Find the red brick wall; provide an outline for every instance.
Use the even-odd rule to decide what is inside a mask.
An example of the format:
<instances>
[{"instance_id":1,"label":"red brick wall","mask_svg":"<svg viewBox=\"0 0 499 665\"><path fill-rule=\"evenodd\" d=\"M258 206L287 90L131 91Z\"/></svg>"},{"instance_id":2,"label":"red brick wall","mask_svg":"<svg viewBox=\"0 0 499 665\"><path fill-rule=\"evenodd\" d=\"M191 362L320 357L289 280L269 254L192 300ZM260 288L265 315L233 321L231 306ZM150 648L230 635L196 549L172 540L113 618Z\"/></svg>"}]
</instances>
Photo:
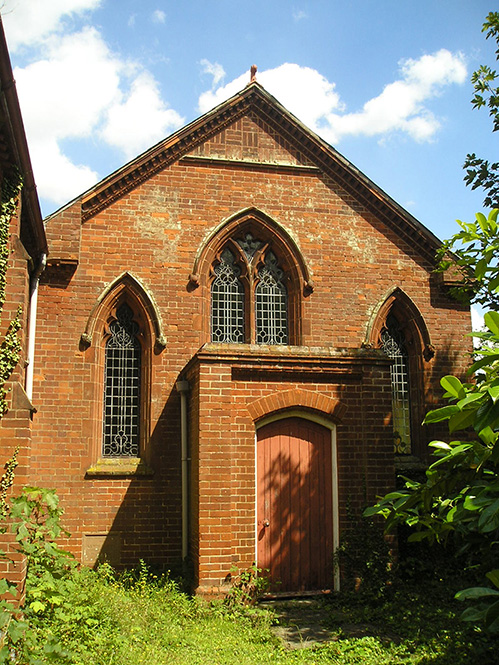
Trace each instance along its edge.
<instances>
[{"instance_id":1,"label":"red brick wall","mask_svg":"<svg viewBox=\"0 0 499 665\"><path fill-rule=\"evenodd\" d=\"M425 396L431 404L436 377L452 369L462 372L469 343L461 340L470 327L469 312L448 300L432 281L430 264L387 226L261 122L254 117L244 119L120 199L82 225L80 239L75 220L77 204L47 222L52 265L45 273L40 291L39 348L35 370L35 402L39 410L34 429L31 481L58 489L66 511L65 526L74 534L69 545L79 557L85 540L89 562L102 545L111 559L128 565L140 558L174 567L179 560L181 548L180 481L180 400L174 384L208 337L209 293L207 274L196 289L188 282L198 252L218 224L242 210L254 206L283 227L296 243L312 276L315 291L303 297L302 353L314 357L331 353L355 355L363 344L373 310L393 287L400 287L413 301L424 318L437 355L424 365ZM339 484L343 504L349 494L360 504L364 480L370 498L394 481L389 428L390 397L386 362L363 361L363 379L343 385L341 377L326 383L310 381L234 381L228 364L215 365L198 358L190 367L190 438L192 449L192 479L191 550L200 586L218 585L233 563L250 564L254 551L254 426L246 404L275 391L297 388L318 391L346 403L347 410L338 428ZM161 316L166 348L151 354L150 433L148 463L155 474L142 477L86 477L86 470L95 463L99 444L94 422L100 387L95 366L100 340L98 332L87 349L79 340L100 294L126 270L133 274L150 293ZM57 269L57 253L80 261L74 274ZM254 346L247 353L259 355Z\"/></svg>"},{"instance_id":2,"label":"red brick wall","mask_svg":"<svg viewBox=\"0 0 499 665\"><path fill-rule=\"evenodd\" d=\"M25 381L25 367L27 356L28 317L29 303L29 281L28 262L30 258L19 239L20 231L20 215L12 218L10 223L9 258L7 273L6 298L1 317L1 338L16 315L19 307L21 307L21 328L18 333L21 349L20 360L6 384L8 411L0 422L0 477L3 473L4 464L12 457L16 447L20 447L17 457L18 466L15 470L13 487L8 491L8 500L19 491L27 483L31 449L32 407L24 391ZM25 568L25 561L17 552L14 538L4 533L1 546L7 557L0 559L0 576L7 575L10 580L21 585L24 578Z\"/></svg>"}]
</instances>

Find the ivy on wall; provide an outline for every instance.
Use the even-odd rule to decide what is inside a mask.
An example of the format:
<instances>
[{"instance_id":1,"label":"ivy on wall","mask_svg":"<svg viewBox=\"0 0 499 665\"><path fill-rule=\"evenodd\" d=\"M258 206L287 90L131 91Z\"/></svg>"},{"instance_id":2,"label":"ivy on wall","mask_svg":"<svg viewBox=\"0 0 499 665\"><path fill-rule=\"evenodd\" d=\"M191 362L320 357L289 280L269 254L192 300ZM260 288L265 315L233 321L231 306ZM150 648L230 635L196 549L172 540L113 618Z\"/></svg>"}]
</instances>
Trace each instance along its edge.
<instances>
[{"instance_id":1,"label":"ivy on wall","mask_svg":"<svg viewBox=\"0 0 499 665\"><path fill-rule=\"evenodd\" d=\"M10 221L16 213L20 194L22 187L22 177L18 170L13 170L9 176L4 177L1 190L0 215L0 322L6 297L6 279L9 255L9 233ZM21 307L19 307L16 315L9 325L0 348L0 419L4 416L7 410L7 392L5 388L6 382L11 375L16 365L19 361L21 348L17 333L21 325Z\"/></svg>"}]
</instances>

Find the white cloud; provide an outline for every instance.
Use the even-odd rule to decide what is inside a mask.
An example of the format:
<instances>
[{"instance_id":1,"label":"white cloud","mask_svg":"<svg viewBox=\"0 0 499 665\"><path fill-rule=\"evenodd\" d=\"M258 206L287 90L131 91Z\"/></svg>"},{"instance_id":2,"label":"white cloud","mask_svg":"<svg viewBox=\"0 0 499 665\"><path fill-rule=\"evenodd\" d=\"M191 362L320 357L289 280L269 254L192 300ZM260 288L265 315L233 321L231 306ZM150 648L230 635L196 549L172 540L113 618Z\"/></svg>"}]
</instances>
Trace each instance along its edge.
<instances>
[{"instance_id":1,"label":"white cloud","mask_svg":"<svg viewBox=\"0 0 499 665\"><path fill-rule=\"evenodd\" d=\"M222 82L226 74L223 66L218 63L211 63L208 59L203 59L199 62L202 67L202 73L211 75L213 78L212 85L212 89L214 88Z\"/></svg>"},{"instance_id":2,"label":"white cloud","mask_svg":"<svg viewBox=\"0 0 499 665\"><path fill-rule=\"evenodd\" d=\"M338 141L342 136L351 135L381 136L396 131L404 132L417 141L426 141L431 139L440 127L440 122L424 104L440 94L445 87L452 84L461 84L466 81L467 72L462 53L453 54L443 49L432 55L426 55L416 60L410 59L401 62L402 78L385 86L381 94L365 103L361 111L340 116L335 113L327 118L329 134L332 139Z\"/></svg>"},{"instance_id":3,"label":"white cloud","mask_svg":"<svg viewBox=\"0 0 499 665\"><path fill-rule=\"evenodd\" d=\"M97 8L102 0L5 0L2 4L1 12L6 31L10 51L14 52L23 45L34 46L38 44L48 35L61 29L64 18L71 15L78 14Z\"/></svg>"},{"instance_id":4,"label":"white cloud","mask_svg":"<svg viewBox=\"0 0 499 665\"><path fill-rule=\"evenodd\" d=\"M98 174L87 166L72 162L64 150L64 141L88 139L98 136L107 144L120 150L127 158L132 157L159 140L183 123L183 119L163 101L156 81L152 75L137 62L124 60L111 51L97 29L88 27L76 32L61 34L57 31L63 16L60 10L52 24L52 33L43 32L43 38L38 45L37 59L23 68L16 68L14 72L39 195L59 205L74 197L98 181ZM66 1L70 12L77 2ZM22 9L27 11L30 5L29 1Z\"/></svg>"},{"instance_id":5,"label":"white cloud","mask_svg":"<svg viewBox=\"0 0 499 665\"><path fill-rule=\"evenodd\" d=\"M163 11L158 9L154 11L152 15L152 19L154 23L159 23L164 24L166 21L166 13Z\"/></svg>"},{"instance_id":6,"label":"white cloud","mask_svg":"<svg viewBox=\"0 0 499 665\"><path fill-rule=\"evenodd\" d=\"M129 93L123 101L113 105L107 110L107 121L100 134L107 143L121 150L127 158L132 158L161 139L168 135L184 123L184 119L175 111L166 107L160 96L156 82L148 72L142 72L133 80Z\"/></svg>"},{"instance_id":7,"label":"white cloud","mask_svg":"<svg viewBox=\"0 0 499 665\"><path fill-rule=\"evenodd\" d=\"M308 17L307 13L305 11L297 9L294 9L292 13L293 21L298 22Z\"/></svg>"},{"instance_id":8,"label":"white cloud","mask_svg":"<svg viewBox=\"0 0 499 665\"><path fill-rule=\"evenodd\" d=\"M340 110L344 107L335 89L334 83L330 83L326 78L313 69L290 63L286 63L276 68L257 73L257 80L288 109L312 129L317 128L322 119L336 109ZM199 99L199 108L202 113L207 111L242 89L250 80L249 71L226 85L214 90L203 93Z\"/></svg>"},{"instance_id":9,"label":"white cloud","mask_svg":"<svg viewBox=\"0 0 499 665\"><path fill-rule=\"evenodd\" d=\"M403 132L418 142L431 140L440 127L440 121L427 106L429 101L443 92L446 86L465 83L467 76L463 55L443 49L432 55L425 55L416 60L411 59L400 62L401 78L387 85L378 96L366 102L360 111L347 113L333 84L314 69L289 63L258 73L257 80L286 107L308 126L331 143L338 143L344 136L351 135L378 136L382 138L394 132ZM199 99L199 109L204 113L239 91L249 82L249 74L244 74L227 84L203 93Z\"/></svg>"},{"instance_id":10,"label":"white cloud","mask_svg":"<svg viewBox=\"0 0 499 665\"><path fill-rule=\"evenodd\" d=\"M47 43L45 57L23 68L16 68L14 72L28 136L31 142L49 136L60 138L88 136L103 115L106 108L115 100L119 93L120 74L123 64L112 55L95 28L86 28L80 32L67 35L63 38L53 37Z\"/></svg>"},{"instance_id":11,"label":"white cloud","mask_svg":"<svg viewBox=\"0 0 499 665\"><path fill-rule=\"evenodd\" d=\"M63 154L55 138L50 137L45 140L41 139L36 142L35 149L31 151L33 169L36 176L37 189L40 195L58 205L62 205L88 189L98 181L98 174L86 165L78 165L71 162L68 157Z\"/></svg>"}]
</instances>

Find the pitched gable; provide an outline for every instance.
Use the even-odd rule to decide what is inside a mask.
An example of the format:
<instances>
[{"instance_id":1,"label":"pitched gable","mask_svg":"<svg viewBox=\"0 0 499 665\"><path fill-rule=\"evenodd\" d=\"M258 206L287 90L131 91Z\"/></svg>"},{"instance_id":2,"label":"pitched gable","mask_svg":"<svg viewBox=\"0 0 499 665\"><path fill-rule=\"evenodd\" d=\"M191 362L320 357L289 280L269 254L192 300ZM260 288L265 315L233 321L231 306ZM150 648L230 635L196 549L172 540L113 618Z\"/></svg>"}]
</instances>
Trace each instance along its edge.
<instances>
[{"instance_id":1,"label":"pitched gable","mask_svg":"<svg viewBox=\"0 0 499 665\"><path fill-rule=\"evenodd\" d=\"M257 83L253 82L233 97L151 148L100 182L77 199L81 204L81 221L85 222L158 173L181 159L214 159L235 162L299 166L306 169L317 169L388 226L391 231L417 250L422 257L433 266L435 253L441 244L439 239L337 151L305 126Z\"/></svg>"}]
</instances>

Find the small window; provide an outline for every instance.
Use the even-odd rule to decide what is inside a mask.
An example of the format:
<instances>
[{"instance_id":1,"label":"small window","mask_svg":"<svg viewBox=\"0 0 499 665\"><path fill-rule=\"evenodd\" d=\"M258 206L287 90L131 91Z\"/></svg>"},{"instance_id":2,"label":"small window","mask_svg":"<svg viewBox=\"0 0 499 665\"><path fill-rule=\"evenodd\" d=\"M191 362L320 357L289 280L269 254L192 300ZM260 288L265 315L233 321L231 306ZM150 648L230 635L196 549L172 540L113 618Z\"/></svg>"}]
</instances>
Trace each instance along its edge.
<instances>
[{"instance_id":1,"label":"small window","mask_svg":"<svg viewBox=\"0 0 499 665\"><path fill-rule=\"evenodd\" d=\"M116 310L116 318L109 326L109 338L105 345L104 385L103 444L102 454L105 457L138 457L140 446L140 396L142 349L138 338L139 326L134 320L134 312L127 304L123 304Z\"/></svg>"},{"instance_id":2,"label":"small window","mask_svg":"<svg viewBox=\"0 0 499 665\"><path fill-rule=\"evenodd\" d=\"M393 430L395 453L400 454L411 454L411 411L409 357L403 332L398 321L393 315L389 314L380 335L381 347L386 354L393 360L391 367L392 411Z\"/></svg>"}]
</instances>

